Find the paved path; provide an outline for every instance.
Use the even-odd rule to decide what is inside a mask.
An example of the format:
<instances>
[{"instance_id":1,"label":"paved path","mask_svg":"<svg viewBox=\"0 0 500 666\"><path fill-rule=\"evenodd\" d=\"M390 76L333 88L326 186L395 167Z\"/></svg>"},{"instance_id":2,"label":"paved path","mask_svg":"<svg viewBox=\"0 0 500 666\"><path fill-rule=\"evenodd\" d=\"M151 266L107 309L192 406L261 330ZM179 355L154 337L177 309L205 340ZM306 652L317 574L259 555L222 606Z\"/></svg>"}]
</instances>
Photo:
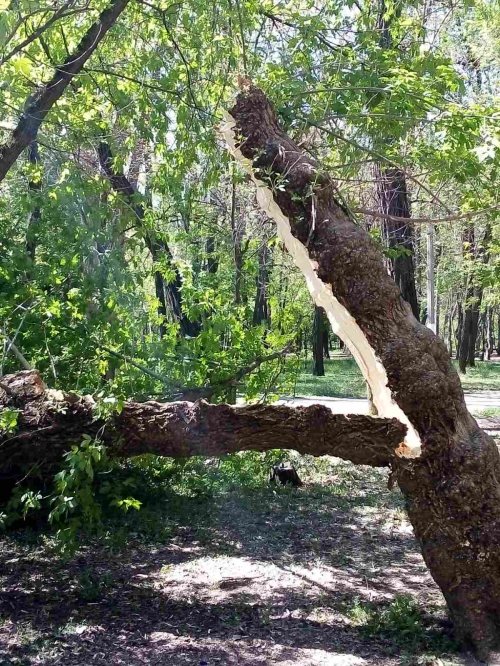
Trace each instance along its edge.
<instances>
[{"instance_id":1,"label":"paved path","mask_svg":"<svg viewBox=\"0 0 500 666\"><path fill-rule=\"evenodd\" d=\"M368 403L367 399L361 398L345 398L321 396L312 396L302 397L298 396L294 398L284 397L278 402L292 406L319 404L323 404L329 407L334 413L355 414L368 414ZM473 413L487 409L496 408L500 409L500 391L495 392L482 392L467 394L465 395L466 403L471 413Z\"/></svg>"},{"instance_id":2,"label":"paved path","mask_svg":"<svg viewBox=\"0 0 500 666\"><path fill-rule=\"evenodd\" d=\"M321 396L308 396L306 397L282 398L279 403L295 407L300 406L305 406L319 403L327 406L331 409L333 413L342 414L368 414L368 403L367 399L359 398L344 398ZM494 408L500 409L500 391L494 392L482 392L465 394L465 398L468 409L473 414L484 410ZM479 426L490 433L495 435L500 433L500 417L490 417L488 418L477 418Z\"/></svg>"}]
</instances>

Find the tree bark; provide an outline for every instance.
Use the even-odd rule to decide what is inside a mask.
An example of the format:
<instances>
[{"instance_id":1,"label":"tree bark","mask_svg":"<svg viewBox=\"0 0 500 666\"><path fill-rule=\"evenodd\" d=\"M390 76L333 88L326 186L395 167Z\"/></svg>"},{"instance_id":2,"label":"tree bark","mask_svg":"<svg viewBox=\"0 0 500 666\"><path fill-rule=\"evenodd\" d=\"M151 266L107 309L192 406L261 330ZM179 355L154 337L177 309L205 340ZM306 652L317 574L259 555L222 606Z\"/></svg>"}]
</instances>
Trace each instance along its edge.
<instances>
[{"instance_id":1,"label":"tree bark","mask_svg":"<svg viewBox=\"0 0 500 666\"><path fill-rule=\"evenodd\" d=\"M316 305L314 313L312 337L313 337L312 345L313 349L313 376L325 376L323 350L323 309Z\"/></svg>"},{"instance_id":2,"label":"tree bark","mask_svg":"<svg viewBox=\"0 0 500 666\"><path fill-rule=\"evenodd\" d=\"M463 332L463 325L464 321L463 312L463 308L461 303L457 301L457 311L458 315L457 319L457 327L455 336L456 342L456 355L455 357L458 361L460 357L461 344Z\"/></svg>"},{"instance_id":3,"label":"tree bark","mask_svg":"<svg viewBox=\"0 0 500 666\"><path fill-rule=\"evenodd\" d=\"M69 56L64 63L57 67L54 75L47 83L39 88L28 100L25 106L24 111L16 127L7 141L0 148L0 182L2 181L23 150L35 141L40 127L51 108L63 94L68 85L81 70L120 15L124 11L130 0L114 0L100 15L98 20L89 28L77 47L74 53Z\"/></svg>"},{"instance_id":4,"label":"tree bark","mask_svg":"<svg viewBox=\"0 0 500 666\"><path fill-rule=\"evenodd\" d=\"M108 420L95 419L95 404L90 396L80 396L46 389L36 369L2 377L0 381L0 406L20 409L16 434L0 435L0 477L8 487L25 476L27 470L45 477L61 463L64 454L73 445L81 443L83 434L100 437L109 448L110 456L124 458L150 453L162 456L181 458L197 455L212 456L247 450L267 451L278 446L317 456L332 455L357 463L381 467L390 465L395 457L395 451L405 436L406 428L394 419L376 419L361 415L335 415L323 405L294 408L283 405L258 405L235 407L224 404L210 404L204 401L161 403L157 402L127 403L121 412Z\"/></svg>"},{"instance_id":5,"label":"tree bark","mask_svg":"<svg viewBox=\"0 0 500 666\"><path fill-rule=\"evenodd\" d=\"M278 126L274 110L261 90L250 85L241 93L221 129L234 155L258 182L257 196L266 213L276 220L279 233L306 277L314 299L325 307L336 332L343 337L357 359L372 390L375 403L381 416L398 414L409 426L406 443L394 465L395 475L405 497L408 513L427 565L446 599L458 638L483 658L500 659L500 458L494 441L480 429L467 410L459 379L443 342L415 319L387 271L374 241L351 217L349 212L336 198L335 184L312 158L301 151ZM382 364L385 374L374 362ZM386 400L388 392L393 402Z\"/></svg>"},{"instance_id":6,"label":"tree bark","mask_svg":"<svg viewBox=\"0 0 500 666\"><path fill-rule=\"evenodd\" d=\"M464 323L462 329L462 335L460 343L459 363L460 371L466 373L466 366L475 367L475 354L479 320L480 310L483 294L483 287L479 278L475 274L474 266L469 273L466 293ZM464 236L464 251L468 254L474 254L479 266L488 264L489 258L489 254L487 250L487 245L491 237L491 228L488 224L480 247L478 249L475 242L475 231L473 226L470 224Z\"/></svg>"}]
</instances>

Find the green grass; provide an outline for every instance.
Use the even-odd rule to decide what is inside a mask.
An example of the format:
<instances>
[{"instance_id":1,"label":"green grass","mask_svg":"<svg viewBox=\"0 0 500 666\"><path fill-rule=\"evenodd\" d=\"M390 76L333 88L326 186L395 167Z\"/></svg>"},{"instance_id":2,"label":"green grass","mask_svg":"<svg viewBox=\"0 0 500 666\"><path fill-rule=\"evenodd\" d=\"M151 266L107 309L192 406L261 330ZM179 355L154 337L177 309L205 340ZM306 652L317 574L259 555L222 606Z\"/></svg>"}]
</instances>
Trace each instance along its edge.
<instances>
[{"instance_id":1,"label":"green grass","mask_svg":"<svg viewBox=\"0 0 500 666\"><path fill-rule=\"evenodd\" d=\"M335 358L325 361L325 377L315 377L312 373L312 360L304 363L303 369L297 380L295 392L297 396L306 396L310 395L336 397L345 397L366 398L366 386L360 371L353 358ZM476 361L476 367L467 369L467 373L460 376L463 388L466 393L482 391L500 391L500 363L481 361Z\"/></svg>"},{"instance_id":2,"label":"green grass","mask_svg":"<svg viewBox=\"0 0 500 666\"><path fill-rule=\"evenodd\" d=\"M366 385L361 373L353 358L336 358L329 360L325 360L325 376L321 377L312 376L312 361L306 361L302 372L297 379L295 394L304 396L311 395L337 397L355 397L366 398Z\"/></svg>"},{"instance_id":3,"label":"green grass","mask_svg":"<svg viewBox=\"0 0 500 666\"><path fill-rule=\"evenodd\" d=\"M474 368L468 368L465 375L460 375L463 388L465 392L489 391L496 390L500 390L500 363L484 361L476 361ZM458 362L453 362L457 370L458 370Z\"/></svg>"}]
</instances>

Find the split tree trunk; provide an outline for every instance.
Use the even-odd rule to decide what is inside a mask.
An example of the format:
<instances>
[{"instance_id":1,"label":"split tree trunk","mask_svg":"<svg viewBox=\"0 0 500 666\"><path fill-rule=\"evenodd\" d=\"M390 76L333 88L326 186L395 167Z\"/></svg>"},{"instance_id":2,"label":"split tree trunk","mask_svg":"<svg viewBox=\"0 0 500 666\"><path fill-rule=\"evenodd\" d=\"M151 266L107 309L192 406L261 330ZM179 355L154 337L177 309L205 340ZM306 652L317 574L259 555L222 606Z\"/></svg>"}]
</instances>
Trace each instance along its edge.
<instances>
[{"instance_id":1,"label":"split tree trunk","mask_svg":"<svg viewBox=\"0 0 500 666\"><path fill-rule=\"evenodd\" d=\"M396 478L405 497L408 513L428 567L445 596L458 638L483 658L500 659L500 458L494 441L482 431L467 410L458 375L452 366L445 344L428 329L417 322L385 268L380 252L368 234L351 219L349 213L337 199L335 185L328 175L278 127L275 112L262 91L250 85L240 96L221 129L232 151L258 183L258 199L268 215L276 220L281 238L305 275L315 302L325 307L335 331L346 340L370 385L376 407L383 417L390 413L410 424L406 442L394 466Z\"/></svg>"}]
</instances>

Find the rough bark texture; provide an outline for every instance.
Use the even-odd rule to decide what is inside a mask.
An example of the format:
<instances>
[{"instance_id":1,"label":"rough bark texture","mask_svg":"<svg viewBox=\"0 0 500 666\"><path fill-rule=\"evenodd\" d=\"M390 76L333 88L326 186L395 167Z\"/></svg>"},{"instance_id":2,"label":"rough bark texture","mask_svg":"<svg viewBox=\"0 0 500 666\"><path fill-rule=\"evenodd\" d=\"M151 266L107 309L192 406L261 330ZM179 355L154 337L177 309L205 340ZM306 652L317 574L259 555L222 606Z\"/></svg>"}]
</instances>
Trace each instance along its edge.
<instances>
[{"instance_id":1,"label":"rough bark texture","mask_svg":"<svg viewBox=\"0 0 500 666\"><path fill-rule=\"evenodd\" d=\"M355 224L348 212L336 199L334 183L310 157L301 151L278 127L274 110L260 89L250 86L238 99L230 113L235 123L236 136L243 137L238 147L244 157L252 161L256 177L272 190L274 200L289 221L293 236L306 248L320 280L331 287L334 295L355 319L387 372L388 385L393 397L419 434L422 444L422 455L415 459L397 459L395 466L396 478L405 496L409 515L427 565L446 598L458 637L481 657L500 658L500 458L494 441L481 430L466 409L459 378L452 365L445 345L429 330L417 322L385 268L380 253L367 233Z\"/></svg>"},{"instance_id":2,"label":"rough bark texture","mask_svg":"<svg viewBox=\"0 0 500 666\"><path fill-rule=\"evenodd\" d=\"M100 15L98 21L92 24L73 53L68 57L64 63L57 67L55 74L45 85L39 87L27 102L23 113L17 125L6 143L0 146L0 183L23 150L35 140L39 129L46 116L52 107L63 94L65 90L75 76L80 72L109 30L128 4L129 0L114 0Z\"/></svg>"},{"instance_id":3,"label":"rough bark texture","mask_svg":"<svg viewBox=\"0 0 500 666\"><path fill-rule=\"evenodd\" d=\"M83 433L101 437L109 447L110 455L122 458L148 453L169 457L182 458L196 455L213 456L248 450L266 451L278 447L318 456L332 455L370 466L388 466L393 462L396 450L405 436L406 427L394 419L375 419L361 415L335 415L323 405L293 408L283 405L276 406L258 405L235 407L225 404L210 404L203 401L163 403L156 402L127 403L120 414L107 421L93 419L94 402L90 396L79 396L46 389L37 371L33 370L2 377L0 381L0 407L19 408L18 429L14 434L0 435L0 478L8 487L28 473L46 475L61 462L63 454L73 445L81 443Z\"/></svg>"}]
</instances>

